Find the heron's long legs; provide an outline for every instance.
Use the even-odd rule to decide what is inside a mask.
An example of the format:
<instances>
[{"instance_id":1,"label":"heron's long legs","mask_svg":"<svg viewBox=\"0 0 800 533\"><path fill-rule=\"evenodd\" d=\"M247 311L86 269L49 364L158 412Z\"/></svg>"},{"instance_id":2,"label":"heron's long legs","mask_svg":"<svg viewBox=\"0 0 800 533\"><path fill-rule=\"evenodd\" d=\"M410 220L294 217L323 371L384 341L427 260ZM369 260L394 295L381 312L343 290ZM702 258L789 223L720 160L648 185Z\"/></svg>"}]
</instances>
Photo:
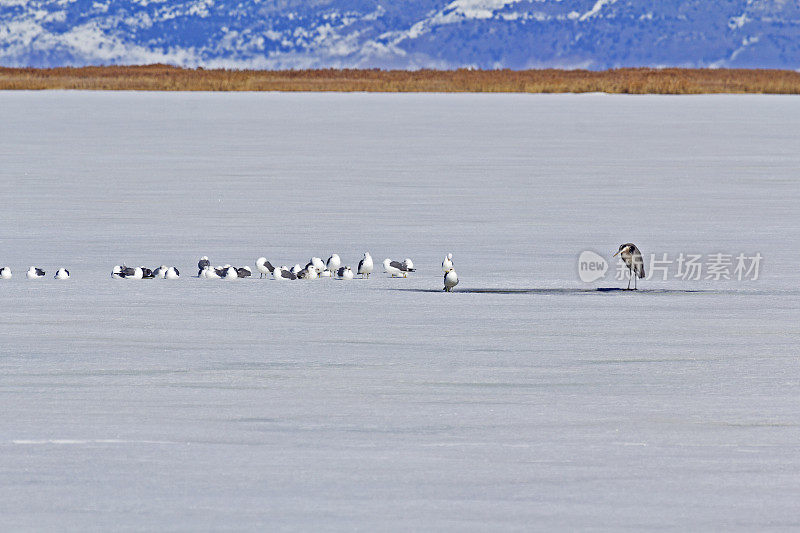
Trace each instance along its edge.
<instances>
[{"instance_id":1,"label":"heron's long legs","mask_svg":"<svg viewBox=\"0 0 800 533\"><path fill-rule=\"evenodd\" d=\"M630 290L630 283L632 276L632 271L629 266L629 274L630 274L629 278L629 282L627 288L627 290Z\"/></svg>"}]
</instances>

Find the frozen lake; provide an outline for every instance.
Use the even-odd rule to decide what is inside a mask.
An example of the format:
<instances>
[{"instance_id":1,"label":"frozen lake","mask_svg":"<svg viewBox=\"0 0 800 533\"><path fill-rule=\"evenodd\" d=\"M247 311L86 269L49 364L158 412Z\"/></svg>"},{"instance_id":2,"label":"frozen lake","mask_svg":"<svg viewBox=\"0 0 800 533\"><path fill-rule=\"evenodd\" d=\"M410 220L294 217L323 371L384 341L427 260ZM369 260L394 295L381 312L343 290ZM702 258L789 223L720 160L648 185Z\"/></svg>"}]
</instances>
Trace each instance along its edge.
<instances>
[{"instance_id":1,"label":"frozen lake","mask_svg":"<svg viewBox=\"0 0 800 533\"><path fill-rule=\"evenodd\" d=\"M2 182L0 265L14 268L14 279L0 282L0 523L4 530L459 530L757 530L800 528L800 267L799 98L774 96L213 94L0 92L0 178ZM762 254L759 280L639 280L640 292L582 290L627 285L613 278L616 248L629 240L649 254ZM259 256L287 265L336 252L354 268L364 250L373 253L377 271L370 280L289 282L253 279L224 282L191 278L201 254L218 264L250 264ZM185 276L177 281L111 280L111 267L120 264L177 265ZM578 254L595 250L611 264L607 279L587 284L578 279ZM412 257L419 271L409 279L388 279L378 264L385 258ZM452 251L463 292L442 294L440 261ZM23 276L29 265L43 266L49 277L33 282ZM50 277L58 266L69 266L74 279L58 283ZM525 292L477 292L469 289L544 289Z\"/></svg>"}]
</instances>

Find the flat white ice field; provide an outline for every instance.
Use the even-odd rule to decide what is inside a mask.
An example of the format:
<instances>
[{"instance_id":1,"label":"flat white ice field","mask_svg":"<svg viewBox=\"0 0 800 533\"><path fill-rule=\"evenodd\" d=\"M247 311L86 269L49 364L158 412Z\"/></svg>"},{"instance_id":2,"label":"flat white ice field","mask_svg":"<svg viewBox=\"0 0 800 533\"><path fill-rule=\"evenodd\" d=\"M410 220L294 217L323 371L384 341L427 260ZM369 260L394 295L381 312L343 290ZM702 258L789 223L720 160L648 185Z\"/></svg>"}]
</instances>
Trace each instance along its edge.
<instances>
[{"instance_id":1,"label":"flat white ice field","mask_svg":"<svg viewBox=\"0 0 800 533\"><path fill-rule=\"evenodd\" d=\"M2 530L584 530L755 530L800 528L800 149L800 99L792 97L716 96L248 94L0 92L0 266L12 266L15 278L0 282L0 522ZM763 254L759 281L643 280L638 293L581 291L586 288L618 287L611 253L630 240L648 254ZM369 280L278 283L272 280L205 281L191 277L201 254L218 264L252 265L259 256L287 265L336 252L353 268L365 250L376 259L376 274ZM113 265L177 265L185 276L177 281L111 280ZM586 285L578 278L577 257L591 249L612 262L607 279ZM409 279L387 279L377 266L385 257L413 259L419 271ZM445 252L453 252L462 292L443 294L440 264ZM46 268L49 277L35 282L23 278L30 264ZM50 277L60 265L69 267L74 278L62 283ZM524 292L474 292L469 289L547 289Z\"/></svg>"}]
</instances>

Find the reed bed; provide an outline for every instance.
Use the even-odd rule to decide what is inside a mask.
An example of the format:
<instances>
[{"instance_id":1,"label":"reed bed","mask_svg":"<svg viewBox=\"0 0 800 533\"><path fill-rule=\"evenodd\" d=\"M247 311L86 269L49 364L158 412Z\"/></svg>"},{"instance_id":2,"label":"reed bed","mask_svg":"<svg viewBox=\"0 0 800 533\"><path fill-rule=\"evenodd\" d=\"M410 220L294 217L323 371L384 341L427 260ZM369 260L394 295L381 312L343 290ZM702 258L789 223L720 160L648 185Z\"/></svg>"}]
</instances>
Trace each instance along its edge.
<instances>
[{"instance_id":1,"label":"reed bed","mask_svg":"<svg viewBox=\"0 0 800 533\"><path fill-rule=\"evenodd\" d=\"M414 71L365 69L265 70L188 69L164 65L148 65L42 69L26 68L0 68L0 90L40 90L49 89L82 90L195 91L324 91L347 92L462 92L559 93L603 92L607 93L650 94L766 93L771 94L800 94L800 73L786 70L746 69L666 69L630 68L601 71L545 69L537 70L418 70Z\"/></svg>"}]
</instances>

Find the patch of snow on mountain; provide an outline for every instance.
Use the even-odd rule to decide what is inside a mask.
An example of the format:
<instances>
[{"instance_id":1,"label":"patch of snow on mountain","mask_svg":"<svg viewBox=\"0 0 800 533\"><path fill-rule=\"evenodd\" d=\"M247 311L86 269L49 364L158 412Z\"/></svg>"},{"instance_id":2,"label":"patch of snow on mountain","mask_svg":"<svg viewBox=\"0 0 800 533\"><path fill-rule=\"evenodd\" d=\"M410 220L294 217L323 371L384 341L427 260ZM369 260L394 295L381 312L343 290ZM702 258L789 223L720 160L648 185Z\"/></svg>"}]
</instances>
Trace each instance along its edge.
<instances>
[{"instance_id":1,"label":"patch of snow on mountain","mask_svg":"<svg viewBox=\"0 0 800 533\"><path fill-rule=\"evenodd\" d=\"M584 21L594 16L599 13L602 8L607 5L613 4L618 0L597 0L591 10L587 11L587 12L580 16L579 20Z\"/></svg>"}]
</instances>

